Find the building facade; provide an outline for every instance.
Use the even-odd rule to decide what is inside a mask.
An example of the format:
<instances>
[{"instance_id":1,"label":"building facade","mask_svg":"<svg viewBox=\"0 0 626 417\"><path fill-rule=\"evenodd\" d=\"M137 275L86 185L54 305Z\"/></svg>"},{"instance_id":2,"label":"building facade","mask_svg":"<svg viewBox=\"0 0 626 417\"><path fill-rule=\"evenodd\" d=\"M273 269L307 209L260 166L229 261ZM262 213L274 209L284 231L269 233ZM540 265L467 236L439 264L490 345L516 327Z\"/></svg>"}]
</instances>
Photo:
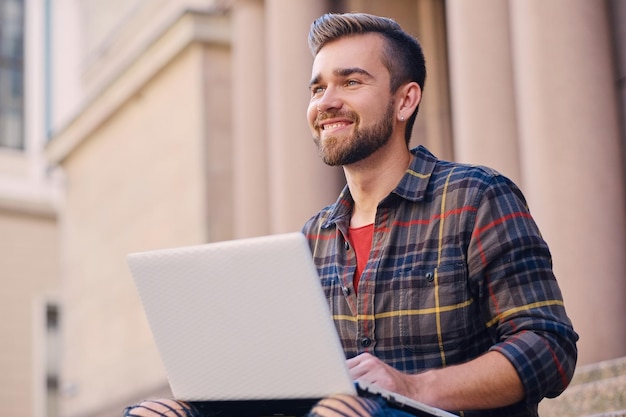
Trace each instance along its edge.
<instances>
[{"instance_id":1,"label":"building facade","mask_svg":"<svg viewBox=\"0 0 626 417\"><path fill-rule=\"evenodd\" d=\"M310 22L325 12L359 11L390 16L421 40L427 58L428 78L411 144L423 144L441 158L494 167L520 185L553 253L555 271L578 333L581 365L626 356L626 307L622 300L626 291L626 3L619 0L473 0L297 0L0 0L0 4L23 4L24 50L24 132L16 139L0 140L0 246L7 256L0 258L2 328L12 342L1 348L0 397L14 416L117 417L125 405L153 395L168 395L167 381L124 258L130 252L299 230L308 217L334 200L344 183L342 171L324 166L319 160L305 120L312 57L305 42Z\"/></svg>"},{"instance_id":2,"label":"building facade","mask_svg":"<svg viewBox=\"0 0 626 417\"><path fill-rule=\"evenodd\" d=\"M55 176L49 172L44 153L45 138L44 129L44 38L43 9L31 9L32 5L22 0L0 0L0 280L2 287L0 291L0 399L3 415L34 416L36 407L46 407L48 393L57 390L59 373L58 362L59 323L58 314L60 273L58 211ZM45 415L43 408L36 415Z\"/></svg>"}]
</instances>

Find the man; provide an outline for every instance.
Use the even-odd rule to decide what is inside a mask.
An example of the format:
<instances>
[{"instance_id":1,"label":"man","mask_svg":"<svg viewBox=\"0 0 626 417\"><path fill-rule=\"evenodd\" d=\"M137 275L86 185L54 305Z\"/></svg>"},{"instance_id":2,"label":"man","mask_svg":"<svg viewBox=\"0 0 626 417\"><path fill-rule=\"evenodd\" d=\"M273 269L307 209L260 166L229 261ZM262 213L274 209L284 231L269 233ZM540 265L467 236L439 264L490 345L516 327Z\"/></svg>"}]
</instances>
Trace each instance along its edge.
<instances>
[{"instance_id":1,"label":"man","mask_svg":"<svg viewBox=\"0 0 626 417\"><path fill-rule=\"evenodd\" d=\"M489 168L468 166L439 160L422 147L410 150L408 144L422 94L426 72L420 44L392 20L364 14L327 14L313 22L308 40L314 56L307 118L322 160L329 165L342 166L348 183L336 203L322 210L303 226L345 351L351 376L437 407L457 412L464 416L536 416L538 401L547 396L557 396L567 387L575 369L577 336L564 309L561 294L552 271L549 251L529 213L520 190L506 178ZM407 416L377 398L340 396L321 400L311 411L310 416ZM165 407L182 408L191 413L188 403L148 402L130 409L128 415L164 415ZM160 414L143 413L148 408L163 410Z\"/></svg>"},{"instance_id":2,"label":"man","mask_svg":"<svg viewBox=\"0 0 626 417\"><path fill-rule=\"evenodd\" d=\"M493 170L439 161L422 146L409 152L408 143L424 86L425 74L424 58L419 44L391 20L360 14L323 16L312 25L309 42L314 55L308 121L323 160L330 165L342 165L348 183L337 202L311 219L304 227L344 346L353 378L372 382L409 397L448 410L464 410L464 416L535 416L542 397L558 395L568 384L575 368L577 337L564 310L560 291L552 273L550 254L516 186ZM322 401L313 411L322 416L349 415L359 402L343 398Z\"/></svg>"}]
</instances>

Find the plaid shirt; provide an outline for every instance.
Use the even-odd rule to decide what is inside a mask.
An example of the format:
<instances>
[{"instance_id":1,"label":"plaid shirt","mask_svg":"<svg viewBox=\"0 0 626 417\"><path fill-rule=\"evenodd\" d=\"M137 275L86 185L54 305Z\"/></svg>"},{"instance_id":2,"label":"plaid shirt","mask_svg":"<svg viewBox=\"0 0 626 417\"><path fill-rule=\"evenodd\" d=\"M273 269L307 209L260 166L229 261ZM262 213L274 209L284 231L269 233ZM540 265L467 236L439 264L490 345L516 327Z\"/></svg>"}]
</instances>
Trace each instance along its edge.
<instances>
[{"instance_id":1,"label":"plaid shirt","mask_svg":"<svg viewBox=\"0 0 626 417\"><path fill-rule=\"evenodd\" d=\"M356 264L355 254L347 239L353 201L347 186L335 204L325 208L305 224L303 231L308 238L317 268L347 357L370 352L397 369L409 373L465 362L494 349L506 356L518 371L525 389L526 401L503 409L476 412L464 412L464 416L537 416L537 403L545 396L556 396L566 388L573 374L577 355L576 342L578 338L564 309L561 293L552 271L550 252L528 210L523 195L511 181L489 168L440 161L421 146L413 150L414 160L398 185L377 207L372 248L356 294L352 283Z\"/></svg>"}]
</instances>

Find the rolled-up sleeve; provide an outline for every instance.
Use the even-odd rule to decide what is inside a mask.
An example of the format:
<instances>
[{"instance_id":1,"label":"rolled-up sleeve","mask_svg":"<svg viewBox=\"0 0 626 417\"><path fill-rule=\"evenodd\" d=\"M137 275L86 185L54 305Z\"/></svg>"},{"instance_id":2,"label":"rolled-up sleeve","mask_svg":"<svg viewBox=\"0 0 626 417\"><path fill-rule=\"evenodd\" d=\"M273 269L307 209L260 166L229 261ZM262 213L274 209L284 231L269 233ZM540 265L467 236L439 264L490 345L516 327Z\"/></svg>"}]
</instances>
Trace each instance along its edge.
<instances>
[{"instance_id":1,"label":"rolled-up sleeve","mask_svg":"<svg viewBox=\"0 0 626 417\"><path fill-rule=\"evenodd\" d=\"M468 252L470 272L470 282L478 295L483 319L495 343L491 349L504 355L515 367L524 386L527 402L536 403L545 397L556 397L567 387L573 375L577 358L576 344L578 337L566 312L561 292L553 272L551 254L526 206L524 198L516 186L504 177L496 175L477 196L477 211Z\"/></svg>"}]
</instances>

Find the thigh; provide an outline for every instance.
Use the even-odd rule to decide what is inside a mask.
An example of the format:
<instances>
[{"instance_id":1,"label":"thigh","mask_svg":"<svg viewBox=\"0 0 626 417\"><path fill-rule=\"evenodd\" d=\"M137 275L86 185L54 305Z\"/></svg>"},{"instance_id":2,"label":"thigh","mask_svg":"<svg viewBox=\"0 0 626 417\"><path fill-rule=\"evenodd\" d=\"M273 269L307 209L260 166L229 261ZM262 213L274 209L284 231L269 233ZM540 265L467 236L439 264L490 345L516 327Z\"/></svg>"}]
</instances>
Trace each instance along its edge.
<instances>
[{"instance_id":1,"label":"thigh","mask_svg":"<svg viewBox=\"0 0 626 417\"><path fill-rule=\"evenodd\" d=\"M249 417L237 411L228 408L216 407L208 403L200 402L187 402L171 399L157 399L153 400L146 400L132 406L126 408L122 417Z\"/></svg>"},{"instance_id":2,"label":"thigh","mask_svg":"<svg viewBox=\"0 0 626 417\"><path fill-rule=\"evenodd\" d=\"M358 397L343 395L339 395L322 400L315 405L306 417L415 417L414 414L392 407L381 397Z\"/></svg>"},{"instance_id":3,"label":"thigh","mask_svg":"<svg viewBox=\"0 0 626 417\"><path fill-rule=\"evenodd\" d=\"M301 417L307 414L316 401L312 400L250 400L252 401L214 402L203 402L191 403L199 416L206 417L270 417L274 416L287 417Z\"/></svg>"},{"instance_id":4,"label":"thigh","mask_svg":"<svg viewBox=\"0 0 626 417\"><path fill-rule=\"evenodd\" d=\"M171 399L156 399L154 400L146 400L134 405L128 407L124 410L123 417L199 417L192 404Z\"/></svg>"}]
</instances>

